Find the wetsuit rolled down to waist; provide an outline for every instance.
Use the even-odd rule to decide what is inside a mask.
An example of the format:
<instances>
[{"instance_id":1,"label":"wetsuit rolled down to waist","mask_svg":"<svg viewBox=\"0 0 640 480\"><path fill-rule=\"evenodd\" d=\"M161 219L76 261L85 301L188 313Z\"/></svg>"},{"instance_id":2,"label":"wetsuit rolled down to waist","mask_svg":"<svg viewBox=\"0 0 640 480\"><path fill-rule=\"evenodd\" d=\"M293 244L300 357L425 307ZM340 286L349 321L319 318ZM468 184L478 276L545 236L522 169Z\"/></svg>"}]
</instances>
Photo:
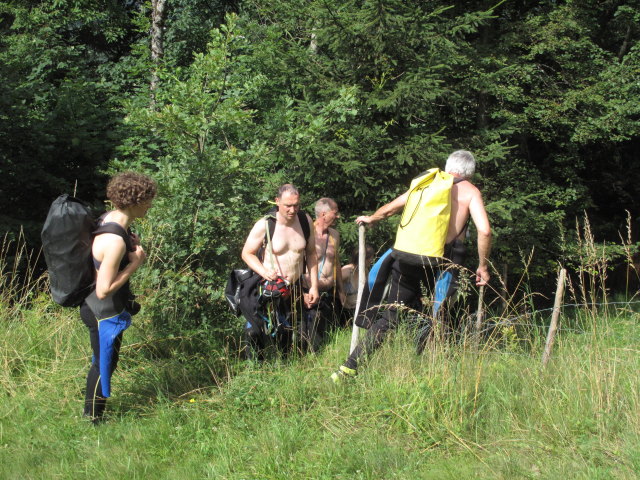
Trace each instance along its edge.
<instances>
[{"instance_id":1,"label":"wetsuit rolled down to waist","mask_svg":"<svg viewBox=\"0 0 640 480\"><path fill-rule=\"evenodd\" d=\"M101 391L103 397L110 398L110 383L112 374L116 367L122 333L131 325L132 313L127 310L127 305L132 303L129 282L127 281L117 292L103 299L98 298L95 289L85 300L85 304L94 318L89 318L88 312L84 311L83 319L89 328L97 322L97 334L99 346L99 354L94 350L94 362L97 360L99 370Z\"/></svg>"},{"instance_id":2,"label":"wetsuit rolled down to waist","mask_svg":"<svg viewBox=\"0 0 640 480\"><path fill-rule=\"evenodd\" d=\"M356 317L356 325L366 329L370 328L373 323L385 296L387 284L390 278L392 265L394 260L393 249L388 249L375 263L370 270L362 298L362 303ZM448 260L439 267L434 289L434 304L432 315L436 315L445 300L450 297L456 292L458 284L459 269L450 267L460 266L464 261L466 254L466 248L464 242L464 230L456 239L445 246L445 255Z\"/></svg>"},{"instance_id":3,"label":"wetsuit rolled down to waist","mask_svg":"<svg viewBox=\"0 0 640 480\"><path fill-rule=\"evenodd\" d=\"M265 293L265 281L258 277L258 281L253 289L254 293L241 300L240 306L245 322L242 351L243 356L248 359L264 360L268 354L269 347L273 347L286 357L292 347L293 335L293 330L297 328L303 307L303 291L300 279L288 285L289 293L283 296L272 296Z\"/></svg>"},{"instance_id":4,"label":"wetsuit rolled down to waist","mask_svg":"<svg viewBox=\"0 0 640 480\"><path fill-rule=\"evenodd\" d=\"M133 299L128 280L119 290L103 299L98 298L95 289L87 296L80 309L81 320L88 327L93 356L91 366L87 375L84 414L93 418L101 417L106 405L106 398L110 397L111 377L117 366L123 332L131 325L131 316L139 311L139 306ZM98 235L102 233L115 233L125 240L127 251L133 251L133 246L128 232L119 226L108 222L100 225L94 234ZM126 254L119 265L120 272L130 263ZM101 263L93 258L94 268L100 270Z\"/></svg>"}]
</instances>

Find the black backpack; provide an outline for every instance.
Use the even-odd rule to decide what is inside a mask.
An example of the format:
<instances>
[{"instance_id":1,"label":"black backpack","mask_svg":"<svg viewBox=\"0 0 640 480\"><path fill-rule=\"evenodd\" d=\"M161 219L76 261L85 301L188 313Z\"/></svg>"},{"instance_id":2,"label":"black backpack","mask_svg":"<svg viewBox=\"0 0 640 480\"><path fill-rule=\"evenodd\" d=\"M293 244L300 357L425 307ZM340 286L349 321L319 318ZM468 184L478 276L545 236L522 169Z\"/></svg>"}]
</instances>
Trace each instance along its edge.
<instances>
[{"instance_id":1,"label":"black backpack","mask_svg":"<svg viewBox=\"0 0 640 480\"><path fill-rule=\"evenodd\" d=\"M88 204L64 193L54 201L50 208L41 233L43 251L49 274L52 298L57 303L66 307L75 307L81 305L84 299L90 294L94 287L95 268L92 259L92 245L94 236L103 233L113 233L122 237L130 251L132 247L128 233L120 225L113 223L107 223L98 227L97 222Z\"/></svg>"}]
</instances>

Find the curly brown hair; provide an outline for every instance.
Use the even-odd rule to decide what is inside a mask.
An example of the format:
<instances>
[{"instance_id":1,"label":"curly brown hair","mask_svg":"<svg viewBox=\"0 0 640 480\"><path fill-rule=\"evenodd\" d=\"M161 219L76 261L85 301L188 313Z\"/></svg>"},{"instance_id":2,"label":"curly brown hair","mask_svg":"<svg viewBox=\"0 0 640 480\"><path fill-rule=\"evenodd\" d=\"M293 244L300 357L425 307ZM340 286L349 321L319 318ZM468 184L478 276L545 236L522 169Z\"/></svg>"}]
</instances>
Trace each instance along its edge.
<instances>
[{"instance_id":1,"label":"curly brown hair","mask_svg":"<svg viewBox=\"0 0 640 480\"><path fill-rule=\"evenodd\" d=\"M111 178L107 186L106 194L108 199L113 203L116 208L123 209L151 200L156 196L157 190L157 184L153 179L143 174L132 172L124 172L118 174Z\"/></svg>"}]
</instances>

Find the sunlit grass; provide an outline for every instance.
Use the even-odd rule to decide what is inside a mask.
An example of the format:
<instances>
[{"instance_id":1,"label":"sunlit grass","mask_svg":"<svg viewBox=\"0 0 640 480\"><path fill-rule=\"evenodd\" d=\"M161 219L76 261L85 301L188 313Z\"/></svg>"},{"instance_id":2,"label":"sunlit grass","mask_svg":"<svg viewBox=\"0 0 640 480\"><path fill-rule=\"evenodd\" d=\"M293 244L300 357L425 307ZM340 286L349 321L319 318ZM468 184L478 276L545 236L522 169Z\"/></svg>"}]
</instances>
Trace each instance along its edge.
<instances>
[{"instance_id":1,"label":"sunlit grass","mask_svg":"<svg viewBox=\"0 0 640 480\"><path fill-rule=\"evenodd\" d=\"M638 305L594 302L589 294L568 299L569 304L586 297L588 305L563 308L560 333L546 369L541 360L550 312L532 311L524 295L517 305L510 299L506 309L488 305L481 340L476 342L473 312L463 312L471 326L460 334L433 338L422 355L416 355L412 328L402 326L375 354L363 361L357 378L336 387L328 377L345 359L351 338L348 330L335 333L319 354L258 364L241 363L222 338L217 349L199 350L202 340L190 335L161 338L153 335L153 320L143 308L126 334L119 367L115 374L106 423L95 427L81 417L84 383L91 356L87 332L76 310L54 306L35 280L13 286L5 277L0 312L3 334L0 338L0 479L98 478L333 479L463 479L597 478L635 479L640 469L640 337Z\"/></svg>"},{"instance_id":2,"label":"sunlit grass","mask_svg":"<svg viewBox=\"0 0 640 480\"><path fill-rule=\"evenodd\" d=\"M75 312L56 308L41 300L15 318L1 318L6 331L1 342L0 405L0 478L177 478L464 478L635 478L639 466L640 415L640 387L638 377L640 342L637 314L623 312L604 319L599 331L561 335L548 368L542 368L539 349L516 351L494 348L477 351L450 342L416 357L410 332L402 329L365 363L354 382L335 387L328 376L342 361L349 343L349 332L339 332L320 354L286 362L229 367L237 372L219 385L188 392L188 371L179 361L150 359L134 348L123 351L120 369L116 372L108 422L95 428L81 417L83 383L90 355L86 333ZM127 333L126 345L135 345L143 333L134 329Z\"/></svg>"}]
</instances>

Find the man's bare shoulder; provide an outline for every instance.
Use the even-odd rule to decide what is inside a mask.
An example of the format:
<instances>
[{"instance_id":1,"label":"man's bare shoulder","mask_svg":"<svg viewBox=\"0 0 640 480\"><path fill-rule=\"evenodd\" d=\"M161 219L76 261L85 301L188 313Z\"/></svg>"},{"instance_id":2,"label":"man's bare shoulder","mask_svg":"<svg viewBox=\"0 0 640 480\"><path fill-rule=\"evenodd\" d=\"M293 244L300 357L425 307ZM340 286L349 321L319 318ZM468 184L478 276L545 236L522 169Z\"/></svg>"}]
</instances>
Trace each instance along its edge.
<instances>
[{"instance_id":1,"label":"man's bare shoulder","mask_svg":"<svg viewBox=\"0 0 640 480\"><path fill-rule=\"evenodd\" d=\"M481 198L481 191L473 184L467 180L454 184L452 190L458 197L470 199L472 198L479 197Z\"/></svg>"},{"instance_id":2,"label":"man's bare shoulder","mask_svg":"<svg viewBox=\"0 0 640 480\"><path fill-rule=\"evenodd\" d=\"M266 226L267 222L264 216L254 223L250 233L250 236L264 236L266 232Z\"/></svg>"},{"instance_id":3,"label":"man's bare shoulder","mask_svg":"<svg viewBox=\"0 0 640 480\"><path fill-rule=\"evenodd\" d=\"M463 180L453 185L458 187L458 188L476 191L480 192L479 191L479 189L469 180Z\"/></svg>"},{"instance_id":4,"label":"man's bare shoulder","mask_svg":"<svg viewBox=\"0 0 640 480\"><path fill-rule=\"evenodd\" d=\"M313 220L309 214L308 213L304 213L304 214L306 217L307 221L310 226L313 225Z\"/></svg>"}]
</instances>

